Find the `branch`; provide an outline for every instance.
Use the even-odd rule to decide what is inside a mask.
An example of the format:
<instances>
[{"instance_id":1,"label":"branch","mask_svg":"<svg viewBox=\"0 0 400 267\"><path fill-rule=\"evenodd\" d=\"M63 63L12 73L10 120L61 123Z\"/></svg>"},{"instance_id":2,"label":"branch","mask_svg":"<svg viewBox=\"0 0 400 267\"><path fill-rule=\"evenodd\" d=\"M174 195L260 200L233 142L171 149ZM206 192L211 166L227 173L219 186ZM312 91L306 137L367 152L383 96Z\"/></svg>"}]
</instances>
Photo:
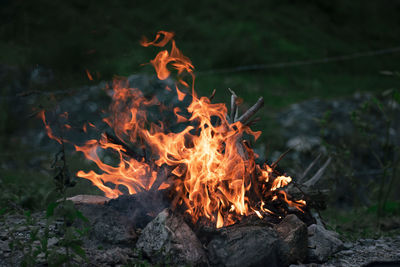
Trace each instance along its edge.
<instances>
[{"instance_id":1,"label":"branch","mask_svg":"<svg viewBox=\"0 0 400 267\"><path fill-rule=\"evenodd\" d=\"M210 102L211 102L214 97L216 93L216 89L215 88L209 98Z\"/></svg>"},{"instance_id":2,"label":"branch","mask_svg":"<svg viewBox=\"0 0 400 267\"><path fill-rule=\"evenodd\" d=\"M230 121L231 123L235 122L235 119L237 115L238 111L237 104L236 106L237 97L236 93L232 90L229 87L228 89L231 93L232 94L231 99L231 110Z\"/></svg>"},{"instance_id":3,"label":"branch","mask_svg":"<svg viewBox=\"0 0 400 267\"><path fill-rule=\"evenodd\" d=\"M270 167L273 169L275 169L278 163L291 151L292 151L292 148L289 148L288 150L281 154L277 160L276 161L272 163Z\"/></svg>"},{"instance_id":4,"label":"branch","mask_svg":"<svg viewBox=\"0 0 400 267\"><path fill-rule=\"evenodd\" d=\"M300 177L299 177L297 182L300 183L303 181L303 180L314 166L317 163L321 156L321 154L319 154L311 163L306 169Z\"/></svg>"},{"instance_id":5,"label":"branch","mask_svg":"<svg viewBox=\"0 0 400 267\"><path fill-rule=\"evenodd\" d=\"M314 176L303 184L304 186L311 187L317 183L322 177L326 169L329 165L332 159L330 156L327 161L324 164L316 173Z\"/></svg>"},{"instance_id":6,"label":"branch","mask_svg":"<svg viewBox=\"0 0 400 267\"><path fill-rule=\"evenodd\" d=\"M136 160L141 160L143 157L143 155L139 155L127 145L125 143L115 136L111 134L106 132L105 135L108 141L114 144L119 145L126 151L121 151L123 152L128 156Z\"/></svg>"},{"instance_id":7,"label":"branch","mask_svg":"<svg viewBox=\"0 0 400 267\"><path fill-rule=\"evenodd\" d=\"M167 180L168 175L170 175L171 171L173 168L173 167L163 165L165 166L160 167L159 171L157 172L157 176L149 191L152 192L156 191L160 187L163 182Z\"/></svg>"},{"instance_id":8,"label":"branch","mask_svg":"<svg viewBox=\"0 0 400 267\"><path fill-rule=\"evenodd\" d=\"M263 97L260 97L257 102L242 115L239 117L237 121L239 121L243 124L245 124L250 118L251 117L264 105L264 102Z\"/></svg>"}]
</instances>

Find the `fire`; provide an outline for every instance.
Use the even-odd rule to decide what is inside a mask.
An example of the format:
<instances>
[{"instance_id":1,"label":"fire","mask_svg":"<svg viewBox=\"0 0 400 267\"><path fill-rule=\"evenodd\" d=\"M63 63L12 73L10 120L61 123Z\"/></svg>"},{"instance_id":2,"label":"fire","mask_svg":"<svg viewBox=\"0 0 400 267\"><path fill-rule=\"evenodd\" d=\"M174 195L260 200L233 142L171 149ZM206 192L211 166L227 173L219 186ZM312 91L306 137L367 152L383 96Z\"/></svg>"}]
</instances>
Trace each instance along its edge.
<instances>
[{"instance_id":1,"label":"fire","mask_svg":"<svg viewBox=\"0 0 400 267\"><path fill-rule=\"evenodd\" d=\"M149 108L157 106L162 110L163 106L156 98L146 99L140 90L128 87L123 80L115 80L113 84L113 94L109 117L103 120L114 130L116 139L102 133L100 140L89 140L82 146L75 145L75 150L83 153L86 158L96 163L102 173L78 171L76 175L89 180L111 198L115 198L122 194L120 186L126 187L130 195L140 191L157 190L169 188L175 197L173 204L183 206L195 222L203 216L220 227L232 224L244 216L254 213L262 218L264 214L273 214L274 212L265 207L267 201L284 200L287 204L301 210L305 205L305 201L291 201L282 189L291 182L291 178L283 175L274 176L274 170L266 164L261 167L255 163L256 155L243 139L245 135L258 139L261 132L254 132L247 126L238 121L231 123L228 119L227 105L220 103L212 103L208 97L197 97L194 88L195 76L193 72L194 67L189 58L183 55L176 45L172 33L161 31L152 42L144 38L141 43L144 47L151 46L164 47L171 42L171 51L163 50L149 63L155 68L158 78L163 80L169 77L172 69L177 71L176 93L180 102L189 95L192 101L184 113L179 107L173 108L177 123L185 123L189 125L180 132L169 132L162 122L150 122L147 117ZM98 154L100 149L113 151L118 155L119 163L116 167L103 162ZM134 145L139 148L151 150L154 159L150 160L143 155L133 156L131 151L127 151L127 144ZM61 142L65 140L55 136L46 121L44 111L41 115L49 137ZM164 171L169 171L169 175L159 175ZM105 184L114 184L113 189ZM166 87L167 92L172 92L171 88ZM82 130L87 131L86 123ZM96 127L90 123L89 127ZM191 81L186 81L187 76ZM187 118L184 114L190 114Z\"/></svg>"}]
</instances>

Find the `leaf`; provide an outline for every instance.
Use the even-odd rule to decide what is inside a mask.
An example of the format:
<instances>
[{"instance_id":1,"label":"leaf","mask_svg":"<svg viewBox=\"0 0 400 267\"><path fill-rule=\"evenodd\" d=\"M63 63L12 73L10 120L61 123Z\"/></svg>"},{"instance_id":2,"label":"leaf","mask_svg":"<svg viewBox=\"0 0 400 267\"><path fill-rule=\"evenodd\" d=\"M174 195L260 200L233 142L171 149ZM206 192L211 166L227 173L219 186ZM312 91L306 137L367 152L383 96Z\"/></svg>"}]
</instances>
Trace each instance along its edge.
<instances>
[{"instance_id":1,"label":"leaf","mask_svg":"<svg viewBox=\"0 0 400 267\"><path fill-rule=\"evenodd\" d=\"M85 222L89 222L88 218L87 218L83 215L81 211L77 210L76 209L76 214L77 218L78 218L84 221Z\"/></svg>"},{"instance_id":2,"label":"leaf","mask_svg":"<svg viewBox=\"0 0 400 267\"><path fill-rule=\"evenodd\" d=\"M83 248L80 246L76 244L71 244L71 247L72 249L75 253L83 258L86 258L86 254Z\"/></svg>"},{"instance_id":3,"label":"leaf","mask_svg":"<svg viewBox=\"0 0 400 267\"><path fill-rule=\"evenodd\" d=\"M382 113L384 113L384 109L381 101L375 97L371 99L374 101L372 102L374 102Z\"/></svg>"},{"instance_id":4,"label":"leaf","mask_svg":"<svg viewBox=\"0 0 400 267\"><path fill-rule=\"evenodd\" d=\"M31 230L30 233L30 237L31 241L35 241L38 240L38 236L39 228L35 228Z\"/></svg>"},{"instance_id":5,"label":"leaf","mask_svg":"<svg viewBox=\"0 0 400 267\"><path fill-rule=\"evenodd\" d=\"M46 218L50 218L51 217L54 215L54 211L56 207L61 203L59 202L54 202L50 203L47 207L46 214Z\"/></svg>"},{"instance_id":6,"label":"leaf","mask_svg":"<svg viewBox=\"0 0 400 267\"><path fill-rule=\"evenodd\" d=\"M47 251L48 239L46 238L42 238L40 241L41 246L43 251Z\"/></svg>"},{"instance_id":7,"label":"leaf","mask_svg":"<svg viewBox=\"0 0 400 267\"><path fill-rule=\"evenodd\" d=\"M6 213L7 209L6 208L2 208L1 210L0 208L0 216L4 215Z\"/></svg>"}]
</instances>

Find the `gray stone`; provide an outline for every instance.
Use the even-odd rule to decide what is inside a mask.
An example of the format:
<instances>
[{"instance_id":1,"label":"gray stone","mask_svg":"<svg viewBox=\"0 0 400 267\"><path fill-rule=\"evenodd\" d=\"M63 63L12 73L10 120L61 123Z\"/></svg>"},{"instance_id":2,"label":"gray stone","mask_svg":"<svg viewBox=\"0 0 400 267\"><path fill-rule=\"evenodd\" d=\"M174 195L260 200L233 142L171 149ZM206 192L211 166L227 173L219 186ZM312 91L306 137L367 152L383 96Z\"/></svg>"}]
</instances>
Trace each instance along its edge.
<instances>
[{"instance_id":1,"label":"gray stone","mask_svg":"<svg viewBox=\"0 0 400 267\"><path fill-rule=\"evenodd\" d=\"M275 230L276 230L278 234L289 247L289 256L288 254L289 262L292 263L303 262L307 256L307 244L308 240L307 234L308 236L307 228L306 224L299 219L296 215L290 214L283 219L279 224L275 226Z\"/></svg>"},{"instance_id":2,"label":"gray stone","mask_svg":"<svg viewBox=\"0 0 400 267\"><path fill-rule=\"evenodd\" d=\"M0 241L0 251L5 252L9 252L11 251L9 247L9 242L5 241Z\"/></svg>"},{"instance_id":3,"label":"gray stone","mask_svg":"<svg viewBox=\"0 0 400 267\"><path fill-rule=\"evenodd\" d=\"M174 266L181 266L185 265L194 266L201 266L208 265L207 258L202 246L202 245L194 233L181 217L172 213L169 209L165 209L143 229L142 233L136 244L136 249L141 251L155 263L161 263Z\"/></svg>"},{"instance_id":4,"label":"gray stone","mask_svg":"<svg viewBox=\"0 0 400 267\"><path fill-rule=\"evenodd\" d=\"M210 241L207 248L211 266L239 266L243 267L248 266L284 266L288 265L288 260L285 256L289 254L289 248L279 237L274 229L264 226L232 226L221 230L220 234Z\"/></svg>"},{"instance_id":5,"label":"gray stone","mask_svg":"<svg viewBox=\"0 0 400 267\"><path fill-rule=\"evenodd\" d=\"M345 250L339 253L342 255L350 255L354 254L354 251L352 250Z\"/></svg>"},{"instance_id":6,"label":"gray stone","mask_svg":"<svg viewBox=\"0 0 400 267\"><path fill-rule=\"evenodd\" d=\"M350 242L345 242L343 245L344 249L350 249L354 247L354 244Z\"/></svg>"},{"instance_id":7,"label":"gray stone","mask_svg":"<svg viewBox=\"0 0 400 267\"><path fill-rule=\"evenodd\" d=\"M58 244L59 240L57 237L52 237L48 239L48 243L47 246L50 247L54 246Z\"/></svg>"},{"instance_id":8,"label":"gray stone","mask_svg":"<svg viewBox=\"0 0 400 267\"><path fill-rule=\"evenodd\" d=\"M128 217L106 206L98 205L85 204L77 206L82 213L89 221L91 225L89 239L85 242L91 243L95 246L102 245L102 246L117 245L130 245L136 241L137 236L131 222Z\"/></svg>"},{"instance_id":9,"label":"gray stone","mask_svg":"<svg viewBox=\"0 0 400 267\"><path fill-rule=\"evenodd\" d=\"M341 250L343 247L343 242L337 238L337 233L327 230L323 227L319 225L313 224L308 227L308 258L310 261L323 262L328 260L330 256Z\"/></svg>"}]
</instances>

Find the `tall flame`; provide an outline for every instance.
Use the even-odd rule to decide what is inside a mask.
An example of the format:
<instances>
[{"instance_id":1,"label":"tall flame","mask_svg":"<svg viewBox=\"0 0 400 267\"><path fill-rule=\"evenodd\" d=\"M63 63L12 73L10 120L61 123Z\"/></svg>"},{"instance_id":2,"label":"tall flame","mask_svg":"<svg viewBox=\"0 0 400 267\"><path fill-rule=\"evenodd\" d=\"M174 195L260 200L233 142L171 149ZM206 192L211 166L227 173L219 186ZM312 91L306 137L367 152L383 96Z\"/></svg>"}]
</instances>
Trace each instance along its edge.
<instances>
[{"instance_id":1,"label":"tall flame","mask_svg":"<svg viewBox=\"0 0 400 267\"><path fill-rule=\"evenodd\" d=\"M175 89L180 102L188 95L192 96L191 103L186 109L189 117L183 116L179 107L173 109L177 123L184 122L190 124L180 132L168 132L162 122L149 122L147 116L147 108L154 106L162 106L156 98L148 99L137 89L131 88L122 80L114 80L112 102L110 106L110 116L103 120L110 126L121 143L114 142L105 134L98 140L90 140L81 146L74 145L76 150L82 152L86 158L96 163L103 173L78 171L77 176L87 179L104 192L107 197L114 198L122 194L120 186L126 187L130 194L148 190L154 186L158 173L164 165L169 167L172 175L157 185L158 189L170 188L175 194L178 205L183 205L195 221L204 216L220 227L234 223L236 219L254 212L260 217L265 213L274 213L265 207L264 199L284 199L288 204L301 210L306 202L289 200L285 192L281 189L291 182L291 178L286 176L275 177L270 186L266 186L272 178L272 168L267 165L260 167L255 162L256 155L243 140L244 134L258 138L261 132L254 132L240 122L229 123L227 119L227 109L224 103L213 104L207 97L197 97L194 90L194 67L189 58L183 55L176 45L172 33L160 31L152 42L144 38L141 43L144 47L151 46L163 47L171 42L171 50L162 50L150 62L155 69L159 79L163 80L169 77L172 69L177 71L178 82ZM156 157L153 164L143 158L135 158L127 152L128 144L151 150ZM103 162L98 154L99 149L113 150L118 156L119 164L112 166ZM41 116L49 136L61 143L62 140L54 135L47 123L43 112ZM253 184L257 183L259 199L255 202L249 195ZM190 83L184 80L186 73L191 79ZM113 189L105 184L114 184ZM191 88L191 93L184 92ZM173 92L167 87L167 92ZM272 197L274 191L278 192Z\"/></svg>"}]
</instances>

